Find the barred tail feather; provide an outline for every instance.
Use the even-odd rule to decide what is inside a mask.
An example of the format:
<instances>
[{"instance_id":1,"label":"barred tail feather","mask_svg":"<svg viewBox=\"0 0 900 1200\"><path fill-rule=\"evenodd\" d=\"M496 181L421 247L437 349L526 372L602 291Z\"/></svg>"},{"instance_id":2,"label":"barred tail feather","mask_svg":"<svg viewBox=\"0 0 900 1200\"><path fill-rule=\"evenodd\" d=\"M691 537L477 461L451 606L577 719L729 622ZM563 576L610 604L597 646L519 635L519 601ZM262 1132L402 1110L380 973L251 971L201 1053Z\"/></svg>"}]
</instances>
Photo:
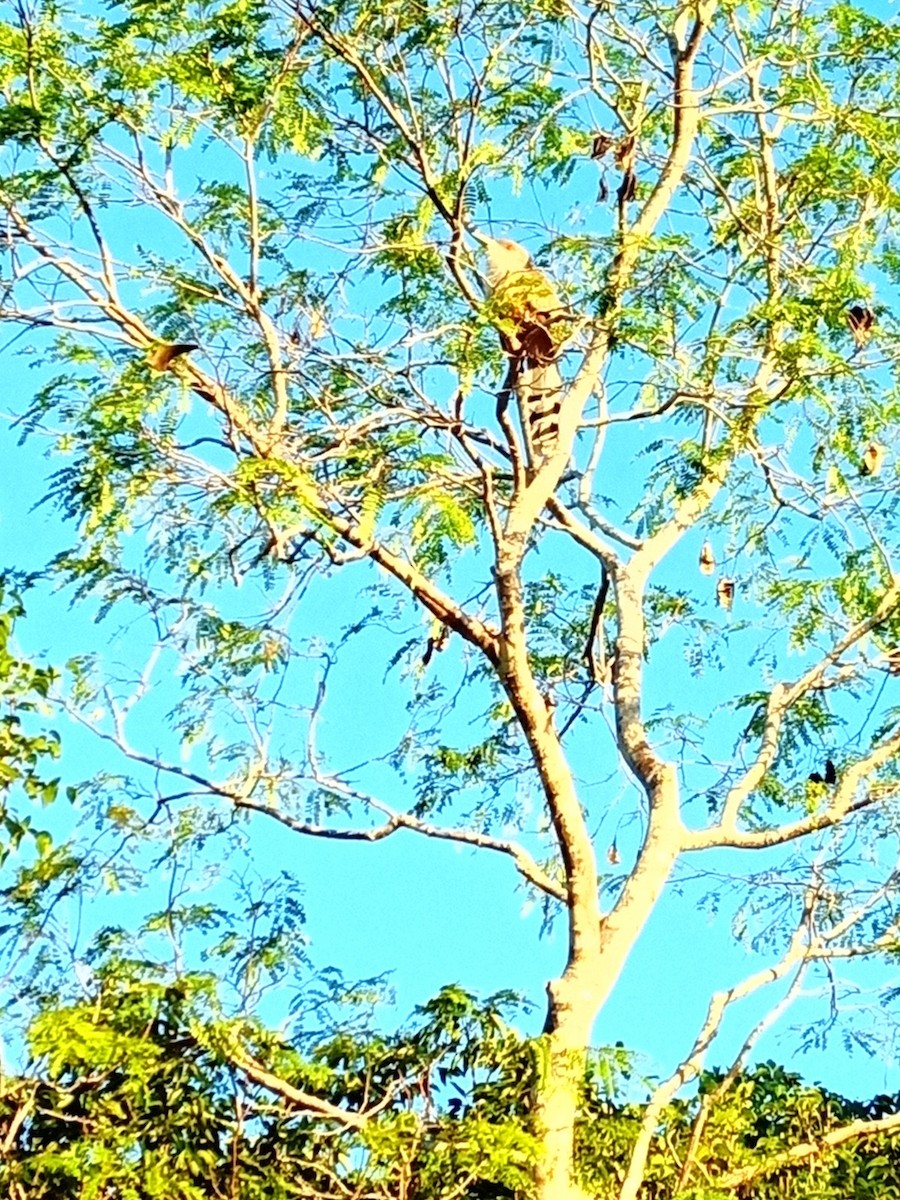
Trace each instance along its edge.
<instances>
[{"instance_id":1,"label":"barred tail feather","mask_svg":"<svg viewBox=\"0 0 900 1200\"><path fill-rule=\"evenodd\" d=\"M559 414L563 391L563 382L556 364L552 362L527 368L521 375L518 390L521 419L533 463L554 453L559 434Z\"/></svg>"}]
</instances>

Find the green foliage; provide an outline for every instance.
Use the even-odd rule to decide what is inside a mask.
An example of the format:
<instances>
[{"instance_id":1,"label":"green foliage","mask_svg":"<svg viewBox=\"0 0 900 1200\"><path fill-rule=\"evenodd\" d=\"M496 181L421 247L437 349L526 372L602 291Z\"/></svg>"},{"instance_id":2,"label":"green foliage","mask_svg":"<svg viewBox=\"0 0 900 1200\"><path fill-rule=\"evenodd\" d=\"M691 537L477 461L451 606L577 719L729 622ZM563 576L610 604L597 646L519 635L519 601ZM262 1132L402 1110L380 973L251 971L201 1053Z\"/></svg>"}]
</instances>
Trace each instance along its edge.
<instances>
[{"instance_id":1,"label":"green foliage","mask_svg":"<svg viewBox=\"0 0 900 1200\"><path fill-rule=\"evenodd\" d=\"M389 1197L414 1181L418 1195L443 1197L464 1186L481 1195L508 1196L525 1184L534 1156L533 1141L519 1116L527 1080L521 1069L528 1052L503 1019L516 997L503 993L480 1005L459 988L447 988L420 1010L409 1029L387 1038L371 1032L309 1033L302 1051L251 1022L224 1019L211 977L191 974L171 982L150 965L108 951L96 960L88 997L70 1004L48 997L28 1030L29 1071L5 1082L0 1093L0 1124L9 1133L0 1162L0 1182L14 1195L23 1189L31 1197L193 1197L224 1192L249 1198L292 1195L301 1187L329 1197L363 1185L373 1195ZM358 1131L296 1109L241 1070L230 1050L248 1045L291 1086L308 1090L349 1111L374 1110L371 1119Z\"/></svg>"},{"instance_id":2,"label":"green foliage","mask_svg":"<svg viewBox=\"0 0 900 1200\"><path fill-rule=\"evenodd\" d=\"M536 1151L528 1123L534 1051L506 1022L519 1001L506 992L480 1002L458 986L447 987L418 1010L411 1024L390 1037L362 1027L329 1034L315 1027L295 1046L250 1019L226 1019L212 977L192 973L175 980L145 961L122 956L110 939L96 958L87 996L71 1002L48 996L28 1031L28 1070L5 1078L0 1097L0 1125L7 1132L0 1181L11 1193L40 1198L97 1195L122 1197L202 1196L224 1192L252 1200L309 1190L328 1198L358 1187L386 1200L405 1187L430 1200L466 1193L499 1200L526 1190ZM661 1200L671 1197L800 1197L887 1196L900 1186L898 1135L889 1133L825 1144L826 1135L854 1121L882 1118L900 1111L896 1097L879 1096L869 1103L851 1102L769 1062L736 1076L705 1072L695 1097L667 1105L654 1132L642 1194ZM614 1200L641 1121L643 1106L622 1097L635 1084L633 1056L620 1046L595 1052L589 1067L577 1135L579 1173L597 1200ZM289 1085L351 1112L372 1110L361 1130L316 1115L248 1076L239 1064L249 1045L253 1057ZM797 1145L810 1145L808 1154L789 1155Z\"/></svg>"},{"instance_id":3,"label":"green foliage","mask_svg":"<svg viewBox=\"0 0 900 1200\"><path fill-rule=\"evenodd\" d=\"M60 747L58 735L51 731L31 732L33 725L26 714L35 714L45 718L50 712L48 699L58 674L51 668L37 666L17 656L13 640L15 625L24 615L22 601L7 579L0 578L0 828L4 832L0 850L0 865L27 835L32 840L40 860L37 870L44 871L48 864L44 857L50 849L51 839L48 832L33 828L31 815L20 815L10 802L17 788L29 799L45 806L55 802L59 791L59 779L45 775L46 765L59 757ZM70 789L67 794L70 800L74 798Z\"/></svg>"},{"instance_id":4,"label":"green foliage","mask_svg":"<svg viewBox=\"0 0 900 1200\"><path fill-rule=\"evenodd\" d=\"M829 1090L804 1084L799 1075L769 1061L734 1077L715 1072L703 1073L695 1098L670 1104L660 1119L649 1156L641 1194L658 1200L679 1195L695 1200L751 1196L760 1200L809 1197L831 1200L849 1195L871 1197L894 1194L900 1185L900 1146L897 1133L887 1132L864 1138L848 1138L830 1146L824 1140L827 1135L858 1120L874 1120L900 1112L900 1097L878 1096L868 1103L849 1101ZM598 1200L616 1197L626 1158L640 1125L644 1108L639 1104L615 1104L597 1093L588 1099L589 1116L579 1128L579 1159L585 1183ZM810 1147L804 1156L789 1153L800 1145Z\"/></svg>"}]
</instances>

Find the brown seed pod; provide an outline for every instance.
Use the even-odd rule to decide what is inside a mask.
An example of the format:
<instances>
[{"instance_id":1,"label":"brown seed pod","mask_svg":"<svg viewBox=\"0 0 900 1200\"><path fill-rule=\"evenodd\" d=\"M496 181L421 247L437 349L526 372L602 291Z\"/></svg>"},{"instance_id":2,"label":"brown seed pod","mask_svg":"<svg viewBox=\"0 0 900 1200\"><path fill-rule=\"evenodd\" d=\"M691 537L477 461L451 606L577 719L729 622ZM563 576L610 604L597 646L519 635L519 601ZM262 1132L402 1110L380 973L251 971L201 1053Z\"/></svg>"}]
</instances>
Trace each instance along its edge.
<instances>
[{"instance_id":1,"label":"brown seed pod","mask_svg":"<svg viewBox=\"0 0 900 1200\"><path fill-rule=\"evenodd\" d=\"M324 314L321 309L315 308L310 311L309 318L309 335L311 339L317 340L323 337L327 332L327 325Z\"/></svg>"},{"instance_id":2,"label":"brown seed pod","mask_svg":"<svg viewBox=\"0 0 900 1200\"><path fill-rule=\"evenodd\" d=\"M636 177L632 169L628 169L624 174L620 185L617 191L617 197L620 204L628 203L634 200L636 193Z\"/></svg>"},{"instance_id":3,"label":"brown seed pod","mask_svg":"<svg viewBox=\"0 0 900 1200\"><path fill-rule=\"evenodd\" d=\"M705 541L701 549L699 559L699 568L702 573L707 575L712 574L716 566L716 561L712 547L709 541Z\"/></svg>"},{"instance_id":4,"label":"brown seed pod","mask_svg":"<svg viewBox=\"0 0 900 1200\"><path fill-rule=\"evenodd\" d=\"M875 442L871 442L862 455L860 470L860 474L864 476L874 476L878 474L883 464L885 453L884 447Z\"/></svg>"},{"instance_id":5,"label":"brown seed pod","mask_svg":"<svg viewBox=\"0 0 900 1200\"><path fill-rule=\"evenodd\" d=\"M607 851L607 859L610 864L614 866L618 865L621 861L621 856L618 850L615 838Z\"/></svg>"},{"instance_id":6,"label":"brown seed pod","mask_svg":"<svg viewBox=\"0 0 900 1200\"><path fill-rule=\"evenodd\" d=\"M875 315L870 309L862 305L854 304L847 310L846 320L857 347L861 348L868 342L875 324Z\"/></svg>"},{"instance_id":7,"label":"brown seed pod","mask_svg":"<svg viewBox=\"0 0 900 1200\"><path fill-rule=\"evenodd\" d=\"M602 132L595 135L592 143L591 158L596 159L602 159L614 145L614 138Z\"/></svg>"},{"instance_id":8,"label":"brown seed pod","mask_svg":"<svg viewBox=\"0 0 900 1200\"><path fill-rule=\"evenodd\" d=\"M161 343L152 349L147 356L147 363L152 369L160 372L169 369L172 363L179 357L198 349L197 344L182 343Z\"/></svg>"},{"instance_id":9,"label":"brown seed pod","mask_svg":"<svg viewBox=\"0 0 900 1200\"><path fill-rule=\"evenodd\" d=\"M727 611L731 611L733 604L735 593L735 585L733 580L729 579L722 579L718 582L716 591L717 603Z\"/></svg>"}]
</instances>

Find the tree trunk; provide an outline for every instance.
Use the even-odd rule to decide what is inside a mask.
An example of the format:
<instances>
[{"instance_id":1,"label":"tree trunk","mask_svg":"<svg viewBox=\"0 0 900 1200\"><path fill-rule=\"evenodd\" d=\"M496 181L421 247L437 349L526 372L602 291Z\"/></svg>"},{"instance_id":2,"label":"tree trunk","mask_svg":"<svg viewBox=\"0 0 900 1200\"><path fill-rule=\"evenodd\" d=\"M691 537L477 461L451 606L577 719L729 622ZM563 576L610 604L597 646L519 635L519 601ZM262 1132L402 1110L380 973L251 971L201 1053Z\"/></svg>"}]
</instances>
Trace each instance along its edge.
<instances>
[{"instance_id":1,"label":"tree trunk","mask_svg":"<svg viewBox=\"0 0 900 1200\"><path fill-rule=\"evenodd\" d=\"M548 1015L544 1034L538 1045L537 1081L534 1105L535 1131L542 1145L535 1173L535 1200L587 1200L587 1194L575 1180L575 1133L593 1024L620 976L628 956L663 889L679 853L678 824L657 816L647 835L636 866L614 910L600 923L599 947L588 952L573 947L567 967L561 978L548 984Z\"/></svg>"},{"instance_id":2,"label":"tree trunk","mask_svg":"<svg viewBox=\"0 0 900 1200\"><path fill-rule=\"evenodd\" d=\"M568 974L548 985L549 1007L547 1029L537 1045L537 1090L534 1109L535 1131L541 1143L540 1154L535 1173L535 1200L587 1200L587 1196L574 1177L574 1138L592 1026L598 1011L599 999L593 990L578 985L577 979L567 978Z\"/></svg>"}]
</instances>

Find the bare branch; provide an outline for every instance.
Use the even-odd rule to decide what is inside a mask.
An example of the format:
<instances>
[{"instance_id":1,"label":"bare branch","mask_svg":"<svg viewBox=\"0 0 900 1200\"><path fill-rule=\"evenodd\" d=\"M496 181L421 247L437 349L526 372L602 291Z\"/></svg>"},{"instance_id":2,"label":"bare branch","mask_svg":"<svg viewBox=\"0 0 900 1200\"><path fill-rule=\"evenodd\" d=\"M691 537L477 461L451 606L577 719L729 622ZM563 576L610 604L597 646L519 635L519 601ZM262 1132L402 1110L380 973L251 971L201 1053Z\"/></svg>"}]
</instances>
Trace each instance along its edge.
<instances>
[{"instance_id":1,"label":"bare branch","mask_svg":"<svg viewBox=\"0 0 900 1200\"><path fill-rule=\"evenodd\" d=\"M890 760L900 747L900 729L847 769L824 810L784 826L750 832L739 832L737 822L747 800L760 783L776 756L783 719L793 704L808 692L824 684L828 670L838 665L841 657L867 634L884 622L900 604L900 591L895 585L887 589L871 615L851 628L818 663L792 684L777 683L770 692L765 723L756 759L743 778L727 795L720 821L706 830L691 832L685 848L698 849L722 845L745 848L776 845L834 825L851 813L874 803L880 798L877 793L860 800L854 800L856 789L868 774Z\"/></svg>"},{"instance_id":2,"label":"bare branch","mask_svg":"<svg viewBox=\"0 0 900 1200\"><path fill-rule=\"evenodd\" d=\"M341 829L304 822L269 805L246 797L239 797L234 800L235 808L258 812L272 818L299 834L339 841L378 842L401 830L408 830L426 837L469 845L475 848L492 850L509 856L524 879L537 889L563 903L567 902L567 890L549 877L527 851L516 843L471 830L434 826L410 814L393 811L372 797L347 786L335 779L320 781L322 787L352 799L367 807L390 815L384 824L367 829Z\"/></svg>"},{"instance_id":3,"label":"bare branch","mask_svg":"<svg viewBox=\"0 0 900 1200\"><path fill-rule=\"evenodd\" d=\"M232 1046L226 1052L229 1061L252 1081L284 1099L291 1107L349 1128L362 1129L377 1115L387 1107L394 1098L390 1088L384 1099L371 1109L361 1112L355 1112L341 1108L312 1094L297 1088L265 1068L249 1055Z\"/></svg>"}]
</instances>

